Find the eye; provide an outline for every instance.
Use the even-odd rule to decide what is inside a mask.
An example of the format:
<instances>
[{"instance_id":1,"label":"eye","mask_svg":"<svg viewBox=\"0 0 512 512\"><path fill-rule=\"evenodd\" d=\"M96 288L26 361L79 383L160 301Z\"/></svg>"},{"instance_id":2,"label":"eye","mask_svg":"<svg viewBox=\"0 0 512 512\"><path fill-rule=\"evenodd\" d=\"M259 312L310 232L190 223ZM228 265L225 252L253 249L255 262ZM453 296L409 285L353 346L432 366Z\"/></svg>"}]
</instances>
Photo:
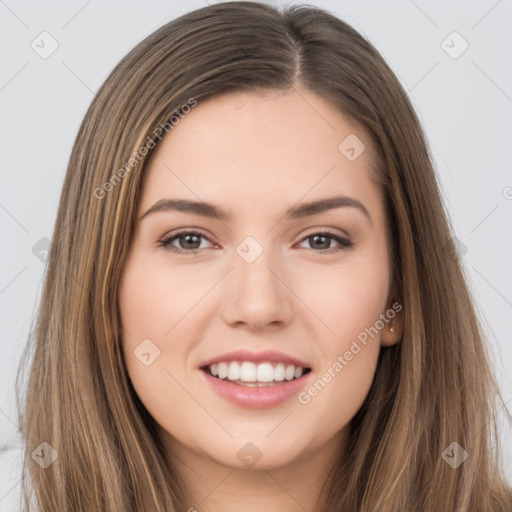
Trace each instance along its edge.
<instances>
[{"instance_id":1,"label":"eye","mask_svg":"<svg viewBox=\"0 0 512 512\"><path fill-rule=\"evenodd\" d=\"M201 246L201 238L211 242L204 234L198 231L184 230L169 237L159 240L159 246L164 247L178 254L182 254L193 255L198 253L205 246ZM322 254L329 254L341 251L352 247L354 244L349 240L333 233L327 232L317 232L309 235L302 240L301 243L308 242L313 249L321 249L315 252ZM331 244L334 240L338 245L332 248ZM176 246L175 243L176 241L180 247Z\"/></svg>"},{"instance_id":2,"label":"eye","mask_svg":"<svg viewBox=\"0 0 512 512\"><path fill-rule=\"evenodd\" d=\"M196 254L201 248L201 239L210 240L200 232L196 231L180 231L172 236L159 241L159 246L162 246L178 254ZM176 240L182 248L177 247L173 244Z\"/></svg>"},{"instance_id":3,"label":"eye","mask_svg":"<svg viewBox=\"0 0 512 512\"><path fill-rule=\"evenodd\" d=\"M323 254L329 254L341 251L353 247L354 243L347 239L330 232L320 232L316 233L313 233L304 238L301 243L308 242L313 249L322 249L319 251L314 251ZM331 241L338 243L338 246L331 248Z\"/></svg>"}]
</instances>

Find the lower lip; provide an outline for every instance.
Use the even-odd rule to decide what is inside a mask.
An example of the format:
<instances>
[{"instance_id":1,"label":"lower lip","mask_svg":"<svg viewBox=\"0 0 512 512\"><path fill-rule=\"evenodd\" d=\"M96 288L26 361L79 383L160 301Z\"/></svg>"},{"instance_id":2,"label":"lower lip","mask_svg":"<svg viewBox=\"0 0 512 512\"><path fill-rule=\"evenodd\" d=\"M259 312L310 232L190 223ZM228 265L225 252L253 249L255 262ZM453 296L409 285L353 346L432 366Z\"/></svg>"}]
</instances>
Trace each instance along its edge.
<instances>
[{"instance_id":1,"label":"lower lip","mask_svg":"<svg viewBox=\"0 0 512 512\"><path fill-rule=\"evenodd\" d=\"M233 404L243 408L262 409L274 407L284 402L301 391L312 372L311 371L299 378L291 381L285 381L271 386L259 387L251 387L235 384L212 376L203 370L200 370L209 385L222 397Z\"/></svg>"}]
</instances>

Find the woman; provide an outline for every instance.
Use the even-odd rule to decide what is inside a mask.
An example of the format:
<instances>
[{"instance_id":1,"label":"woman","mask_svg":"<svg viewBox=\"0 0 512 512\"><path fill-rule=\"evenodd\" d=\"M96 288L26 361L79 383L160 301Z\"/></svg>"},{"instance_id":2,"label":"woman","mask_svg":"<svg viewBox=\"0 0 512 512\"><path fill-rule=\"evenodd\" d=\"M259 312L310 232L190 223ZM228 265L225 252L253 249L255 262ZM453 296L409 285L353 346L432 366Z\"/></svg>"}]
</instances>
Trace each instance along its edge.
<instances>
[{"instance_id":1,"label":"woman","mask_svg":"<svg viewBox=\"0 0 512 512\"><path fill-rule=\"evenodd\" d=\"M41 510L77 511L215 510L428 511L510 511L512 494L500 472L490 439L495 430L494 412L499 395L483 346L483 337L458 260L421 127L404 91L377 51L351 27L318 8L292 7L281 12L260 3L234 2L201 8L167 24L139 44L120 62L97 94L78 132L63 188L40 311L23 424L27 437L27 462L35 498Z\"/></svg>"}]
</instances>

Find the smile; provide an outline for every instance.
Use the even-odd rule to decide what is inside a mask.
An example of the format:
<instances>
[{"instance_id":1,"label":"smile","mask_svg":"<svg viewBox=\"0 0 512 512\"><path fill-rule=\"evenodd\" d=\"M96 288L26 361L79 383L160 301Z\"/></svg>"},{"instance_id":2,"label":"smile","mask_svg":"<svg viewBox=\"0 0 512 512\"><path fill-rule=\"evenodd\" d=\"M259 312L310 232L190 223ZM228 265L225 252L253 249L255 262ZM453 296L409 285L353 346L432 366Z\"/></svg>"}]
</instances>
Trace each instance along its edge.
<instances>
[{"instance_id":1,"label":"smile","mask_svg":"<svg viewBox=\"0 0 512 512\"><path fill-rule=\"evenodd\" d=\"M273 363L266 361L259 363L254 363L250 361L223 361L200 367L200 373L208 388L224 401L243 409L268 409L285 403L304 390L311 377L312 373L310 368L293 365L289 363Z\"/></svg>"},{"instance_id":2,"label":"smile","mask_svg":"<svg viewBox=\"0 0 512 512\"><path fill-rule=\"evenodd\" d=\"M311 369L282 362L269 362L255 363L251 361L224 361L204 367L203 370L220 380L224 380L237 385L251 387L265 387L274 386L284 381L287 382L298 379L304 374L308 373Z\"/></svg>"}]
</instances>

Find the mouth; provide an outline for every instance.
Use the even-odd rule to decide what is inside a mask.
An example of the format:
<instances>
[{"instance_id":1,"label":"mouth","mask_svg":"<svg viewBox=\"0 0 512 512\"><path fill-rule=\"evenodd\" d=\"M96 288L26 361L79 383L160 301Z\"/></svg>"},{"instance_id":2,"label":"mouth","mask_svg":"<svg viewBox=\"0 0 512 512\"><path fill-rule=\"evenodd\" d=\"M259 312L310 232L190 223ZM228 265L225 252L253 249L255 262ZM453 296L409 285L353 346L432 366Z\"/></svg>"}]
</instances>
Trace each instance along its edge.
<instances>
[{"instance_id":1,"label":"mouth","mask_svg":"<svg viewBox=\"0 0 512 512\"><path fill-rule=\"evenodd\" d=\"M204 366L199 369L216 379L240 386L251 387L270 387L284 384L299 379L303 376L311 372L311 368L283 362L274 362L266 361L259 363L255 363L251 361L240 361L224 361Z\"/></svg>"}]
</instances>

